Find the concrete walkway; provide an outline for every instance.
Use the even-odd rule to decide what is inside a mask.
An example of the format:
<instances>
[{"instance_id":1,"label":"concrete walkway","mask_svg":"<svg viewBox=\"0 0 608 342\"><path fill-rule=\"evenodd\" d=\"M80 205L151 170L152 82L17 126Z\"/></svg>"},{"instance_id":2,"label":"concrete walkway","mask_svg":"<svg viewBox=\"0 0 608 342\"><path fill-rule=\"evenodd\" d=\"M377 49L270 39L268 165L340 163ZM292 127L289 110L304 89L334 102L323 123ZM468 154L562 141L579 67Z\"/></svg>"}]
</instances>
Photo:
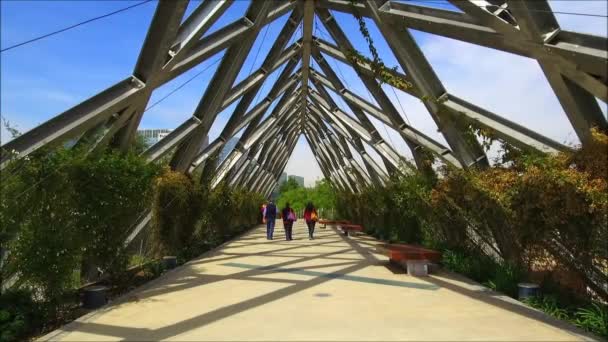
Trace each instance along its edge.
<instances>
[{"instance_id":1,"label":"concrete walkway","mask_svg":"<svg viewBox=\"0 0 608 342\"><path fill-rule=\"evenodd\" d=\"M106 307L90 314L44 337L45 340L181 340L367 340L518 340L569 341L587 339L570 326L483 288L460 277L444 273L424 278L414 278L388 266L386 257L374 253L374 246L378 241L368 236L344 237L330 227L316 230L316 240L308 241L306 227L301 221L294 226L294 241L285 241L281 222L277 222L274 241L266 241L264 227L259 227L221 248L168 273Z\"/></svg>"}]
</instances>

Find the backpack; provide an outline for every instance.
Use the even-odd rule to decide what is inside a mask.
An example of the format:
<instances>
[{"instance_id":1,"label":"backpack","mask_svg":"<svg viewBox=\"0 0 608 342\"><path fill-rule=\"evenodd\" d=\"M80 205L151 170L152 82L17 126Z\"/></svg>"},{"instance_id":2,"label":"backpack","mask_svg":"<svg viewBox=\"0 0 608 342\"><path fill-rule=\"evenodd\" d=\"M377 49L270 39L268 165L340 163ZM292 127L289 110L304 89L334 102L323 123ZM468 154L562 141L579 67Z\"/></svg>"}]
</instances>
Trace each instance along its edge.
<instances>
[{"instance_id":1,"label":"backpack","mask_svg":"<svg viewBox=\"0 0 608 342\"><path fill-rule=\"evenodd\" d=\"M314 222L318 221L318 217L316 212L314 209L311 213L310 217L311 221L316 221Z\"/></svg>"},{"instance_id":2,"label":"backpack","mask_svg":"<svg viewBox=\"0 0 608 342\"><path fill-rule=\"evenodd\" d=\"M276 206L273 204L269 204L266 208L265 216L268 217L276 217Z\"/></svg>"},{"instance_id":3,"label":"backpack","mask_svg":"<svg viewBox=\"0 0 608 342\"><path fill-rule=\"evenodd\" d=\"M291 221L295 221L297 220L294 212L290 210L289 214L288 215L287 220Z\"/></svg>"}]
</instances>

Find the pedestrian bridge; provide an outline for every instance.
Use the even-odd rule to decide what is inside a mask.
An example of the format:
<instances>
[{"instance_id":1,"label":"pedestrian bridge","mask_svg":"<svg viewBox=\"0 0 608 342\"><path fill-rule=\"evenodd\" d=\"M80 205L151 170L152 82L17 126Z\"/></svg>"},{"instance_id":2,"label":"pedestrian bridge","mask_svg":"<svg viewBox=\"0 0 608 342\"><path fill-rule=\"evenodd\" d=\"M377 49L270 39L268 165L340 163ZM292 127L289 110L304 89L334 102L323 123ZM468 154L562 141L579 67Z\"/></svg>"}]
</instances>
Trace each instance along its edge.
<instances>
[{"instance_id":1,"label":"pedestrian bridge","mask_svg":"<svg viewBox=\"0 0 608 342\"><path fill-rule=\"evenodd\" d=\"M567 323L554 319L519 302L489 290L460 276L443 272L427 277L411 277L389 265L386 257L375 253L375 245L380 242L366 235L346 237L334 228L318 229L315 240L308 240L306 225L300 220L294 227L294 241L281 240L282 226L278 221L274 241L266 240L265 227L260 226L217 249L167 273L99 310L91 313L43 337L50 341L159 340L198 341L209 340L270 341L339 340L343 341L466 340L568 341L590 339Z\"/></svg>"},{"instance_id":2,"label":"pedestrian bridge","mask_svg":"<svg viewBox=\"0 0 608 342\"><path fill-rule=\"evenodd\" d=\"M306 140L323 175L335 191L352 194L387 184L391 176L404 172L404 164L431 175L438 163L457 169L482 169L490 167L490 159L471 129L486 133L521 150L554 154L571 148L512 119L509 113L498 114L460 98L446 89L412 34L415 30L536 60L575 135L583 143L595 128L608 131L608 122L598 102L608 102L607 38L563 30L546 0L448 0L449 9L406 1L386 0L308 0L251 1L243 15L217 25L237 2L206 0L188 8L188 1L159 0L133 71L113 85L1 146L0 170L16 174L21 168L8 166L59 146L83 146L87 157L106 150L129 151L146 112L190 82L181 83L159 101L150 103L155 91L217 55L218 64L193 112L177 127L139 155L146 165L164 162L173 172L198 178L212 189L220 184L247 189L267 197L274 191L300 136ZM294 227L295 241L267 240L261 226L174 270L99 309L43 337L43 340L380 340L537 340L566 341L589 338L577 329L461 277L444 271L422 278L409 276L389 265L386 258L374 250L379 241L364 234L346 238L331 227L319 229L316 240L307 240L305 226L300 222ZM387 91L397 91L420 102L434 129L426 132L411 123L396 93L394 102ZM145 233L153 214L147 208L132 215L135 225L128 225L125 247ZM260 66L254 69L260 50L255 41L264 41L271 24L283 22ZM380 125L390 128L405 147L401 151L378 132ZM220 113L229 113L218 137L205 143ZM239 140L219 165L213 162L231 137ZM57 167L14 198L51 182ZM371 54L357 52L352 33L362 34ZM367 25L384 43L380 56L374 46ZM360 27L346 26L338 16L353 15ZM253 59L249 72L239 79L246 61ZM385 55L394 61L395 67L384 66ZM339 65L349 69L350 77L343 76ZM358 93L352 85L355 78L362 86ZM267 80L271 90L262 91ZM275 236L282 232L279 222Z\"/></svg>"}]
</instances>

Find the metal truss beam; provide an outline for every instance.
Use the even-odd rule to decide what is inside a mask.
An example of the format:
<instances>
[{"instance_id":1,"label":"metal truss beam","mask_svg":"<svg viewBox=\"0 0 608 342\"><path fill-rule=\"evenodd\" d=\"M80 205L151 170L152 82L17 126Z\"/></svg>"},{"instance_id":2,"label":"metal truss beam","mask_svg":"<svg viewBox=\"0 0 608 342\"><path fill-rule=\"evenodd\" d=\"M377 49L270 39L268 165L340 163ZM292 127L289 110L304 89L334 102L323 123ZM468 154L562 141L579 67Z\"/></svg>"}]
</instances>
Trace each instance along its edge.
<instances>
[{"instance_id":1,"label":"metal truss beam","mask_svg":"<svg viewBox=\"0 0 608 342\"><path fill-rule=\"evenodd\" d=\"M375 162L366 152L357 133L332 117L319 108L313 99L311 99L309 110L322 120L328 123L338 135L344 150L350 152L347 143L348 141L362 159L368 172L367 174L362 170L359 171L365 175L368 183L372 182L377 185L381 185L388 176Z\"/></svg>"},{"instance_id":2,"label":"metal truss beam","mask_svg":"<svg viewBox=\"0 0 608 342\"><path fill-rule=\"evenodd\" d=\"M360 124L364 129L368 131L375 143L380 143L384 141L382 137L378 132L366 114L357 106L352 104L347 101L346 104L357 118ZM313 56L333 85L335 89L346 89L333 69L329 65L325 59L317 49L313 49ZM383 157L383 162L386 168L389 172L394 173L398 171L401 160L401 156L395 153L399 158L392 160L387 159ZM313 78L313 82L319 91L324 97L328 104L328 108L336 109L339 108L332 99L325 89L321 86L317 80Z\"/></svg>"},{"instance_id":3,"label":"metal truss beam","mask_svg":"<svg viewBox=\"0 0 608 342\"><path fill-rule=\"evenodd\" d=\"M540 43L525 39L525 36L514 37L508 37L494 28L484 25L479 17L470 15L469 8L464 9L465 13L408 4L395 1L379 1L379 9L390 23L398 27L402 25L417 30L511 53L537 59L545 59L564 68L585 72L604 81L608 80L607 63L608 53L605 48L606 44L606 38L591 35L559 30L546 36L544 42ZM353 14L354 10L350 0L319 0L317 8L325 8ZM370 12L363 2L358 1L354 6L362 16L370 17ZM456 7L461 7L470 0L457 0L452 2ZM471 2L473 6L480 7Z\"/></svg>"},{"instance_id":4,"label":"metal truss beam","mask_svg":"<svg viewBox=\"0 0 608 342\"><path fill-rule=\"evenodd\" d=\"M568 147L562 144L506 119L502 116L498 115L480 107L474 105L452 94L444 93L437 102L441 109L445 109L448 114L457 118L461 117L468 121L482 126L495 132L502 139L516 146L526 149L532 148L542 152L551 153L568 150ZM318 39L314 41L318 44L318 51L325 53L347 64L350 63L338 48L323 40ZM411 77L390 69L386 70L393 76L404 80L409 83L413 83ZM401 89L420 99L422 98L419 92L414 87L410 88ZM358 65L370 75L373 75L370 65L365 64ZM331 90L339 89L324 68L324 72L335 87ZM451 125L442 125L449 128Z\"/></svg>"},{"instance_id":5,"label":"metal truss beam","mask_svg":"<svg viewBox=\"0 0 608 342\"><path fill-rule=\"evenodd\" d=\"M427 137L422 137L423 141L419 138L419 134L414 134L415 132L403 119L374 77L370 77L355 64L351 64L357 74L381 108L384 113L388 116L392 125L399 128L398 131L410 149L418 167L423 172L434 172L428 166L425 155L418 149L425 148L437 153L429 148L433 145L426 145L432 141ZM355 51L353 46L328 10L324 9L317 9L316 13L319 15L323 24L337 44L342 53L347 54L351 51ZM488 164L481 147L477 147L481 155L470 149L458 151L457 160L465 166L479 165L483 166Z\"/></svg>"},{"instance_id":6,"label":"metal truss beam","mask_svg":"<svg viewBox=\"0 0 608 342\"><path fill-rule=\"evenodd\" d=\"M308 84L310 60L312 37L313 24L315 4L315 0L303 0L303 7L304 14L303 23L303 36L302 59L302 90L301 99L302 109L304 112L308 91Z\"/></svg>"},{"instance_id":7,"label":"metal truss beam","mask_svg":"<svg viewBox=\"0 0 608 342\"><path fill-rule=\"evenodd\" d=\"M309 122L316 124L318 130L322 130L328 138L334 150L340 154L339 159L346 160L348 169L350 167L351 172L357 179L356 185L360 190L362 186L371 185L372 181L370 177L357 162L354 158L346 142L346 138L349 135L343 135L343 131L339 129L334 132L324 124L327 122L321 117L318 112L313 111L309 111L308 115L309 119ZM334 126L328 123L333 130Z\"/></svg>"}]
</instances>

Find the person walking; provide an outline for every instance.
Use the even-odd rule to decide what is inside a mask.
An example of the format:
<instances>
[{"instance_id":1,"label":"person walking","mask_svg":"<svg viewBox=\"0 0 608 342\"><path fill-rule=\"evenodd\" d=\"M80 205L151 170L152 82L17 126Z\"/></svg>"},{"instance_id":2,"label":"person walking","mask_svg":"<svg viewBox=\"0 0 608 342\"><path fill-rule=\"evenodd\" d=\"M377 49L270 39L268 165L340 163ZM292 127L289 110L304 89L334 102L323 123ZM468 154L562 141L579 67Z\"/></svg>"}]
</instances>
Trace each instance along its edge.
<instances>
[{"instance_id":1,"label":"person walking","mask_svg":"<svg viewBox=\"0 0 608 342\"><path fill-rule=\"evenodd\" d=\"M308 227L309 235L309 239L312 240L314 239L314 236L313 236L316 223L318 219L318 215L316 209L313 204L312 202L308 202L304 212L304 218Z\"/></svg>"},{"instance_id":2,"label":"person walking","mask_svg":"<svg viewBox=\"0 0 608 342\"><path fill-rule=\"evenodd\" d=\"M297 219L294 210L291 208L289 203L286 203L285 207L283 208L281 213L282 215L286 238L287 242L292 240L292 232L293 224Z\"/></svg>"},{"instance_id":3,"label":"person walking","mask_svg":"<svg viewBox=\"0 0 608 342\"><path fill-rule=\"evenodd\" d=\"M277 213L277 209L276 206L272 200L269 200L268 204L265 209L265 212L264 217L266 221L267 229L267 240L271 240L273 239L273 235L275 224L276 217Z\"/></svg>"},{"instance_id":4,"label":"person walking","mask_svg":"<svg viewBox=\"0 0 608 342\"><path fill-rule=\"evenodd\" d=\"M266 224L265 213L266 215L266 203L263 203L260 210L260 221L262 224Z\"/></svg>"}]
</instances>

